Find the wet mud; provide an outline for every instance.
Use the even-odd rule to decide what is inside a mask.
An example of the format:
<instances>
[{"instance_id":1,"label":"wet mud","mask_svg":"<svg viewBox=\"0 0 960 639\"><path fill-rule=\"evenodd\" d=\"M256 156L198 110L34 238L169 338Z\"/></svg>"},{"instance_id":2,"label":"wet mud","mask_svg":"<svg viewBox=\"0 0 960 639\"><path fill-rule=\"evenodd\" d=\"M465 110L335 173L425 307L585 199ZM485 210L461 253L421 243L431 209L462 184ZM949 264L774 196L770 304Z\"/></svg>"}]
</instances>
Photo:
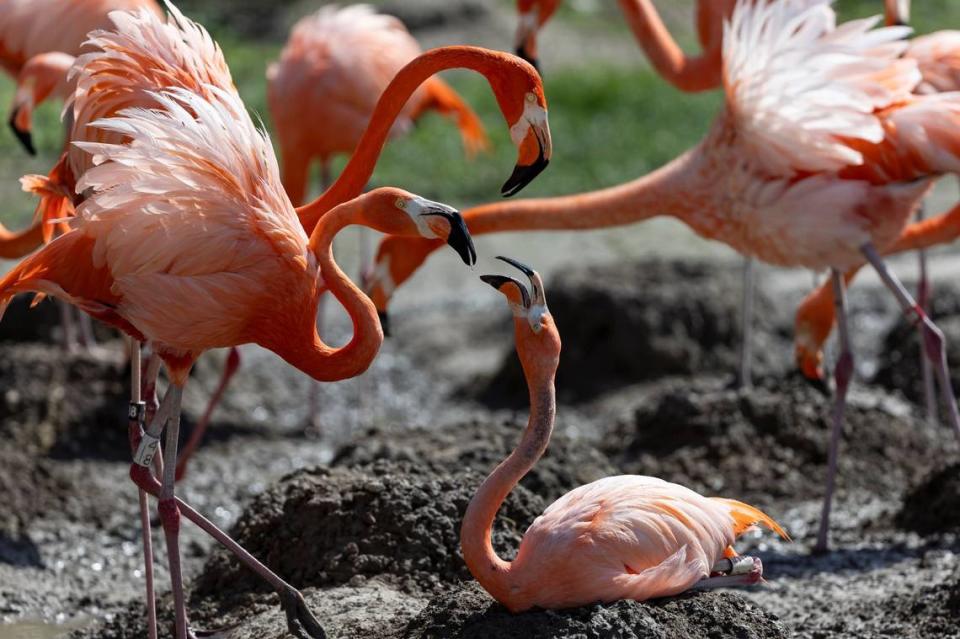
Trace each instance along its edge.
<instances>
[{"instance_id":1,"label":"wet mud","mask_svg":"<svg viewBox=\"0 0 960 639\"><path fill-rule=\"evenodd\" d=\"M617 299L605 285L613 326L639 316L642 328L616 332L610 346L575 325L563 334L565 349L575 350L580 339L624 363L620 375L575 391L559 409L557 431L547 455L512 495L496 519L495 546L502 557L511 557L526 527L553 499L576 486L616 472L655 475L699 490L754 502L786 526L795 542L748 535L737 549L763 559L767 584L754 589L697 594L644 603L622 602L561 612L510 614L474 584L459 554L459 525L466 505L484 476L512 448L527 420L526 406L501 410L470 401L463 389L504 374L502 359L512 346L509 321L504 314L458 312L446 301L418 311L418 324L400 329L363 379L320 387L323 410L320 424L304 429L307 384L281 361L256 349L244 349L242 369L178 493L302 591L331 638L478 637L799 637L803 639L957 637L959 562L957 444L948 428L926 426L916 405L857 380L843 437L830 555L810 554L819 516L828 432L830 396L785 372L791 353L781 312L799 292L771 286L763 332L770 338L755 389L739 391L731 387L736 358L740 272L736 265L708 270L643 262L624 268L638 283ZM56 344L17 340L0 342L0 624L40 619L83 625L74 639L145 637L136 493L127 477L125 353L116 340L94 355L63 355ZM229 628L230 639L289 637L278 597L187 522L182 540L190 613L198 629ZM895 320L870 289L851 298L860 341L881 343L880 336ZM598 271L585 270L550 279L547 295L554 315L577 312L563 295L587 295ZM200 360L186 395L186 423L196 417L219 376L222 354ZM169 637L172 614L162 535L154 517L162 636ZM690 286L677 284L694 302L656 291L654 276L690 279ZM674 333L664 318L696 313L706 316ZM642 305L629 300L642 291L663 312L643 319ZM623 356L647 348L653 373ZM601 377L601 363L582 358L583 377ZM563 280L586 287L582 293L563 293ZM511 393L527 396L521 379ZM642 336L665 331L661 342Z\"/></svg>"}]
</instances>

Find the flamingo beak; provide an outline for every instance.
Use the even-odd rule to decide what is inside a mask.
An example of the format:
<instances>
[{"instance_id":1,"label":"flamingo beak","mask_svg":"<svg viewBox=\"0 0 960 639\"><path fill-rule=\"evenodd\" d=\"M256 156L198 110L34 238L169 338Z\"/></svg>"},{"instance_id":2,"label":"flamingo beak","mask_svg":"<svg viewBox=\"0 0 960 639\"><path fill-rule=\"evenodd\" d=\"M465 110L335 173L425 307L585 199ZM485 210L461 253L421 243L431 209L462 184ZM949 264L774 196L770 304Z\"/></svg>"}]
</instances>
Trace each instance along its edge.
<instances>
[{"instance_id":1,"label":"flamingo beak","mask_svg":"<svg viewBox=\"0 0 960 639\"><path fill-rule=\"evenodd\" d=\"M28 130L22 130L17 124L19 109L13 111L9 120L9 126L25 150L32 156L36 156L36 150L33 144L31 132Z\"/></svg>"},{"instance_id":2,"label":"flamingo beak","mask_svg":"<svg viewBox=\"0 0 960 639\"><path fill-rule=\"evenodd\" d=\"M531 125L531 129L536 140L537 150L537 158L529 165L517 164L513 172L501 189L501 196L506 197L511 197L520 191L537 177L549 165L550 147L550 137L549 130L543 131Z\"/></svg>"},{"instance_id":3,"label":"flamingo beak","mask_svg":"<svg viewBox=\"0 0 960 639\"><path fill-rule=\"evenodd\" d=\"M472 266L476 263L477 255L471 236L462 215L454 209L435 204L433 208L427 210L420 215L442 217L448 221L450 230L446 243L457 252L466 265Z\"/></svg>"},{"instance_id":4,"label":"flamingo beak","mask_svg":"<svg viewBox=\"0 0 960 639\"><path fill-rule=\"evenodd\" d=\"M516 55L530 64L540 73L539 61L537 57L528 52L527 45L525 44L521 44L516 48L515 53Z\"/></svg>"},{"instance_id":5,"label":"flamingo beak","mask_svg":"<svg viewBox=\"0 0 960 639\"><path fill-rule=\"evenodd\" d=\"M504 286L510 284L514 285L519 291L521 296L522 305L525 310L530 307L530 296L525 286L514 278L508 276L496 275L481 275L480 279L491 286L497 291L501 291Z\"/></svg>"},{"instance_id":6,"label":"flamingo beak","mask_svg":"<svg viewBox=\"0 0 960 639\"><path fill-rule=\"evenodd\" d=\"M384 310L378 310L377 312L380 323L385 337L391 337L390 322L388 312Z\"/></svg>"}]
</instances>

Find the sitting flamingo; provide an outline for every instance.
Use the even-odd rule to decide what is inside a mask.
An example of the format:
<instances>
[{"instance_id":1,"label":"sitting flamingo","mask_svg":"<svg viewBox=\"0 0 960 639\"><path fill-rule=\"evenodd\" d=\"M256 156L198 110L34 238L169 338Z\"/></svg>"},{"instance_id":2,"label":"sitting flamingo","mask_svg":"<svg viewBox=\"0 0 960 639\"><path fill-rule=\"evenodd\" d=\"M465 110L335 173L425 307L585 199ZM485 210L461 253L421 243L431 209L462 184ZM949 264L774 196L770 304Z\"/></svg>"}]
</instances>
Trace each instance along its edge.
<instances>
[{"instance_id":1,"label":"sitting flamingo","mask_svg":"<svg viewBox=\"0 0 960 639\"><path fill-rule=\"evenodd\" d=\"M628 475L605 478L572 490L548 507L527 530L514 562L500 560L492 547L491 534L494 518L507 495L545 452L552 433L556 409L554 381L561 345L557 328L547 308L543 283L538 273L512 259L500 257L529 276L531 290L513 278L487 274L480 278L504 294L513 310L516 347L529 388L531 413L519 446L485 480L467 508L461 531L461 544L465 562L476 579L491 595L515 613L534 607L563 608L624 599L642 600L678 594L690 589L755 584L762 579L762 564L758 558L738 557L730 544L751 527L759 523L788 539L787 534L773 519L752 506L726 498L707 498L687 488L652 477Z\"/></svg>"}]
</instances>

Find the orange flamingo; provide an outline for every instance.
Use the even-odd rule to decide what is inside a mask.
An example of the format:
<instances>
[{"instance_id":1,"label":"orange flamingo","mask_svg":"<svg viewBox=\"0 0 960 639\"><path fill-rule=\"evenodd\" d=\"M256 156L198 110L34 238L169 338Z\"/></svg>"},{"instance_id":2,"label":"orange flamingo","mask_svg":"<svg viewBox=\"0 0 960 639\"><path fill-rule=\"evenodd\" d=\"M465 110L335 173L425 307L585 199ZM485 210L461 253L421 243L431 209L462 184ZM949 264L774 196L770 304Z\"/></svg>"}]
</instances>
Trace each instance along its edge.
<instances>
[{"instance_id":1,"label":"orange flamingo","mask_svg":"<svg viewBox=\"0 0 960 639\"><path fill-rule=\"evenodd\" d=\"M369 182L380 153L405 105L418 88L435 74L446 69L465 68L482 74L490 84L510 131L511 139L518 150L518 158L512 173L500 191L505 196L513 196L545 169L552 155L552 142L548 122L547 105L540 76L531 65L512 55L476 47L452 46L430 50L413 59L396 74L379 99L367 127L347 165L332 185L314 201L298 208L297 212L306 232L310 233L322 216L334 206L359 195ZM213 408L209 407L205 412L206 420L196 426L184 451L189 453L198 445L208 424ZM228 365L217 387L215 398L221 396L236 368L229 364L236 359L228 359ZM187 455L181 463L180 474L184 474Z\"/></svg>"},{"instance_id":2,"label":"orange flamingo","mask_svg":"<svg viewBox=\"0 0 960 639\"><path fill-rule=\"evenodd\" d=\"M140 340L148 339L165 364L172 384L136 455L130 475L143 490L157 492L149 467L161 433L166 426L166 448L159 510L166 535L176 610L177 637L188 636L178 549L179 510L174 493L174 475L181 396L193 363L203 351L253 342L271 350L316 380L332 381L358 375L369 366L383 339L374 307L338 268L332 257L332 238L344 225L362 224L390 234L445 238L472 264L475 255L465 226L455 210L393 188L376 190L331 210L308 239L282 187L269 138L255 127L236 93L209 86L209 98L179 87L155 94L156 110L126 109L116 116L91 123L104 133L123 136L125 142L77 142L95 162L76 186L90 195L79 205L72 229L21 263L0 282L0 301L27 290L59 297ZM348 311L354 323L354 336L347 346L332 349L317 337L314 320L318 295L327 287Z\"/></svg>"},{"instance_id":3,"label":"orange flamingo","mask_svg":"<svg viewBox=\"0 0 960 639\"><path fill-rule=\"evenodd\" d=\"M502 231L599 228L636 222L658 215L673 215L704 237L725 242L738 251L776 265L832 270L834 282L842 286L841 272L867 259L879 272L906 312L918 316L954 430L960 435L960 420L949 384L942 334L883 264L878 252L892 248L933 181L943 173L960 171L960 159L951 153L960 119L960 99L957 94L917 95L912 92L921 80L916 61L903 58L905 27L874 28L878 19L858 20L835 27L835 14L825 1L801 8L791 3L754 4L741 2L723 39L726 107L703 142L667 166L638 180L592 193L482 206L464 213L473 235ZM388 238L381 244L367 289L382 313L397 286L407 279L433 248L431 241ZM830 469L817 547L825 549L836 467L837 440L841 427L852 358L844 335L833 424Z\"/></svg>"},{"instance_id":4,"label":"orange flamingo","mask_svg":"<svg viewBox=\"0 0 960 639\"><path fill-rule=\"evenodd\" d=\"M342 8L330 4L296 22L278 61L267 67L267 97L281 152L283 183L292 201L299 206L305 196L309 164L314 158L321 162L323 189L330 185L330 163L334 155L353 152L361 138L380 95L401 68L423 52L398 18L376 13L369 5L356 5ZM419 117L432 109L455 118L468 154L486 149L488 142L479 118L453 89L438 77L427 80L411 97L394 123L394 131L405 131Z\"/></svg>"},{"instance_id":5,"label":"orange flamingo","mask_svg":"<svg viewBox=\"0 0 960 639\"><path fill-rule=\"evenodd\" d=\"M12 129L29 153L35 154L31 138L29 114L31 109L49 97L64 98L66 94L65 74L70 64L69 57L79 55L89 32L111 26L107 15L112 11L146 9L162 17L162 11L154 0L3 0L0 4L0 67L17 79L18 93L9 121ZM43 56L55 52L59 54L52 57Z\"/></svg>"},{"instance_id":6,"label":"orange flamingo","mask_svg":"<svg viewBox=\"0 0 960 639\"><path fill-rule=\"evenodd\" d=\"M690 589L755 584L762 580L762 564L758 558L738 557L731 544L745 531L760 523L788 539L787 534L773 519L752 506L729 499L705 497L682 486L651 477L632 475L609 477L579 487L559 498L527 529L513 562L503 561L492 548L491 535L494 519L505 498L545 452L553 430L556 410L554 380L561 348L560 335L547 307L542 279L535 271L509 258L499 257L528 275L530 290L514 278L487 274L480 278L502 293L512 309L516 347L528 385L531 409L528 424L516 449L487 477L468 506L461 529L461 548L470 572L491 595L515 613L532 608L564 608L625 599L643 600L677 594Z\"/></svg>"},{"instance_id":7,"label":"orange flamingo","mask_svg":"<svg viewBox=\"0 0 960 639\"><path fill-rule=\"evenodd\" d=\"M960 90L960 31L940 31L927 35L913 38L904 56L916 60L923 80L917 87L917 93L929 94ZM795 323L795 347L797 363L802 372L811 379L821 379L822 349L832 330L834 322L834 304L832 287L821 286L804 300L797 312ZM921 254L918 290L918 302L925 307L930 294L925 260L922 254L925 248L953 241L957 235L956 216L960 211L956 207L952 211L918 225L914 232L905 235L890 252L895 253L919 248ZM909 16L909 0L887 0L887 24L905 23ZM928 420L936 421L936 399L932 390L932 377L928 361L924 358L923 370ZM855 277L856 269L848 272L845 277L847 284Z\"/></svg>"}]
</instances>

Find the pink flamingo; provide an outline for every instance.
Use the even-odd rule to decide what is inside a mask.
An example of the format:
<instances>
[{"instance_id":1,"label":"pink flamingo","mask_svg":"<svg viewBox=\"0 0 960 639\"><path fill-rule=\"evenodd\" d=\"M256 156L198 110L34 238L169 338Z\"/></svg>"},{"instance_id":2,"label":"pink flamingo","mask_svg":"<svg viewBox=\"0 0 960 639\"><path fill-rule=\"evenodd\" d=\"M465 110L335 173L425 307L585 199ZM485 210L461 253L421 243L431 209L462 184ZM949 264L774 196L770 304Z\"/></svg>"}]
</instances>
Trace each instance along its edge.
<instances>
[{"instance_id":1,"label":"pink flamingo","mask_svg":"<svg viewBox=\"0 0 960 639\"><path fill-rule=\"evenodd\" d=\"M36 153L31 140L30 111L49 97L65 98L68 91L65 80L66 72L72 62L69 58L80 54L88 32L110 26L108 15L111 11L147 9L159 17L163 14L155 0L4 0L0 5L0 67L17 79L18 92L9 121L12 129L29 153Z\"/></svg>"},{"instance_id":2,"label":"pink flamingo","mask_svg":"<svg viewBox=\"0 0 960 639\"><path fill-rule=\"evenodd\" d=\"M334 155L354 152L368 124L379 97L399 70L423 52L398 18L376 13L369 5L356 5L342 8L328 5L296 22L278 61L267 67L267 97L281 151L283 183L292 201L299 206L306 192L309 163L316 158L321 162L323 188L330 186L330 163ZM393 124L394 131L405 131L419 117L432 110L455 117L468 155L484 149L489 144L479 118L453 89L438 77L432 77L416 90Z\"/></svg>"},{"instance_id":3,"label":"pink flamingo","mask_svg":"<svg viewBox=\"0 0 960 639\"><path fill-rule=\"evenodd\" d=\"M960 31L940 31L912 39L904 56L916 60L923 79L916 89L917 93L928 94L960 90ZM797 311L795 326L796 354L798 365L805 375L813 379L821 378L822 346L830 335L834 321L832 287L824 285L808 296ZM926 311L931 294L924 251L926 247L953 241L956 237L954 211L918 225L916 231L904 236L902 243L890 252L900 252L912 246L918 248L920 255L917 299ZM932 370L928 359L922 356L922 371L924 383L927 420L935 424L937 413L935 389ZM887 24L892 25L906 22L909 17L909 0L887 0ZM846 282L852 281L856 271L846 273ZM923 207L918 213L918 219L923 219ZM924 347L921 332L921 354Z\"/></svg>"},{"instance_id":4,"label":"pink flamingo","mask_svg":"<svg viewBox=\"0 0 960 639\"><path fill-rule=\"evenodd\" d=\"M632 182L592 193L487 205L463 213L473 235L505 231L600 228L636 222L658 215L675 216L704 237L725 242L737 251L775 265L831 270L835 285L843 287L842 272L866 260L875 267L906 313L917 317L952 425L960 437L960 420L949 382L942 334L884 265L879 253L894 246L933 181L944 173L960 171L960 158L953 154L960 117L958 94L918 95L913 92L921 80L916 61L900 57L907 46L904 27L873 28L878 19L858 20L835 27L836 16L826 1L801 8L791 3L739 4L724 37L724 77L727 105L702 143L662 169ZM368 291L381 312L396 289L434 249L430 241L387 238L379 249ZM839 439L852 363L846 332L842 331L827 487L817 547L826 549Z\"/></svg>"},{"instance_id":5,"label":"pink flamingo","mask_svg":"<svg viewBox=\"0 0 960 639\"><path fill-rule=\"evenodd\" d=\"M461 546L466 564L479 583L495 598L515 613L532 608L565 608L624 599L642 600L673 595L692 589L755 584L762 580L762 564L758 558L738 557L732 545L743 532L760 523L788 539L786 532L770 517L748 504L724 498L706 498L688 488L651 477L628 475L605 478L572 490L548 507L525 532L515 559L509 563L498 557L491 543L492 524L505 498L544 453L552 433L556 409L554 380L561 347L560 336L547 307L542 279L535 271L511 259L500 257L529 276L530 290L512 277L485 275L480 278L505 295L513 313L516 347L529 389L531 410L528 424L516 449L487 477L469 504L461 529Z\"/></svg>"},{"instance_id":6,"label":"pink flamingo","mask_svg":"<svg viewBox=\"0 0 960 639\"><path fill-rule=\"evenodd\" d=\"M77 187L90 194L77 209L74 227L19 265L0 282L0 301L27 290L60 297L139 340L148 339L167 367L171 385L135 456L130 475L141 489L159 495L159 510L166 537L175 604L177 639L188 636L178 546L180 509L173 493L181 396L192 365L204 350L253 342L271 350L316 380L339 380L359 374L369 366L383 339L374 308L333 262L332 237L347 224L364 224L385 233L447 238L471 264L475 253L457 211L394 188L379 189L331 210L308 239L282 187L269 139L254 126L237 94L211 87L211 100L181 88L155 94L156 110L126 109L119 116L96 121L92 126L125 137L125 143L76 143L92 155L95 166L87 171ZM317 337L314 322L318 295L328 287L354 319L354 338L343 348L330 348ZM164 427L166 431L163 482L159 490L149 467ZM259 572L276 585L282 596L297 596L291 587L260 567ZM301 615L299 620L313 636L323 636L314 618Z\"/></svg>"}]
</instances>

